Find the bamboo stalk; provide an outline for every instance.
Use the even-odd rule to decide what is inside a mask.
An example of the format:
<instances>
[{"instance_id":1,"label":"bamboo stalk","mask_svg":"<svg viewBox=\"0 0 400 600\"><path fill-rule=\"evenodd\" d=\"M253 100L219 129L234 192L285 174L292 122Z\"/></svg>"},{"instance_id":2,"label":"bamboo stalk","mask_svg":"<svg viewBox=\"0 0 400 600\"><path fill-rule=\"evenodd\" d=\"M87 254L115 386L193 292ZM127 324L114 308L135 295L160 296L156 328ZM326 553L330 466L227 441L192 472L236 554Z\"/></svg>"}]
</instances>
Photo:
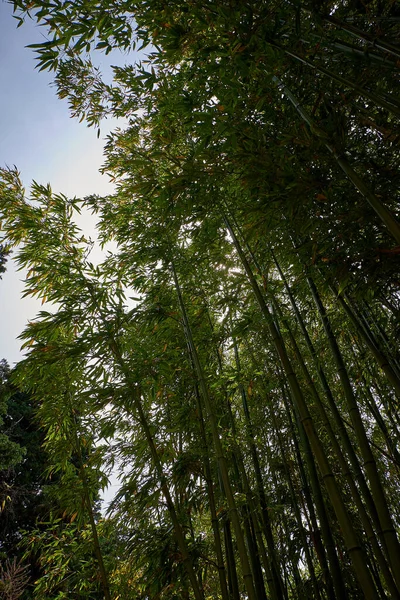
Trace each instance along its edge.
<instances>
[{"instance_id":1,"label":"bamboo stalk","mask_svg":"<svg viewBox=\"0 0 400 600\"><path fill-rule=\"evenodd\" d=\"M273 79L278 87L287 97L298 113L309 126L312 133L321 138L324 142L325 147L331 152L337 163L355 187L365 198L389 231L398 244L400 244L400 224L391 211L385 207L379 199L364 182L352 167L343 153L338 151L328 137L325 131L320 127L316 125L311 117L301 106L299 102L293 94L281 80L274 76Z\"/></svg>"},{"instance_id":2,"label":"bamboo stalk","mask_svg":"<svg viewBox=\"0 0 400 600\"><path fill-rule=\"evenodd\" d=\"M367 599L377 599L378 595L373 580L365 562L364 554L361 547L332 472L328 461L316 431L295 374L287 354L285 345L278 331L246 257L226 216L224 216L226 225L255 295L261 311L265 318L278 355L289 384L293 401L299 412L301 421L305 429L315 456L324 482L337 517L340 524L349 555L352 561L357 578Z\"/></svg>"},{"instance_id":3,"label":"bamboo stalk","mask_svg":"<svg viewBox=\"0 0 400 600\"><path fill-rule=\"evenodd\" d=\"M105 566L98 536L97 527L94 516L92 503L90 498L88 482L85 471L80 440L78 436L76 416L71 405L73 417L74 427L74 434L76 449L80 465L79 469L84 491L84 503L88 511L89 521L93 537L93 542L95 554L98 562L101 582L105 600L111 600L111 596L109 584L108 575Z\"/></svg>"},{"instance_id":4,"label":"bamboo stalk","mask_svg":"<svg viewBox=\"0 0 400 600\"><path fill-rule=\"evenodd\" d=\"M267 505L268 505L263 482L258 454L255 442L252 423L248 406L246 393L242 384L239 382L239 390L241 395L244 415L249 441L250 449L257 486L257 490L259 498L263 523L263 528L272 565L273 588L271 590L272 597L282 600L284 585L280 575L278 561L276 556L276 552ZM238 373L240 373L240 361L237 343L235 337L231 335L234 351L236 366Z\"/></svg>"},{"instance_id":5,"label":"bamboo stalk","mask_svg":"<svg viewBox=\"0 0 400 600\"><path fill-rule=\"evenodd\" d=\"M278 444L282 458L286 477L292 502L292 506L299 529L301 541L302 539L303 548L315 595L317 599L321 598L320 593L316 579L314 566L305 533L301 515L292 479L288 465L281 434L279 430L275 413L271 410L270 414L275 430L276 435L278 440ZM284 390L282 390L286 410L288 414L288 407L285 401L284 395ZM346 595L341 597L345 600Z\"/></svg>"},{"instance_id":6,"label":"bamboo stalk","mask_svg":"<svg viewBox=\"0 0 400 600\"><path fill-rule=\"evenodd\" d=\"M382 486L374 457L371 451L369 443L345 365L327 315L313 280L308 276L307 281L327 337L339 376L351 419L363 459L365 468L371 487L371 491L382 528L382 532L388 552L388 556L397 585L400 588L400 547Z\"/></svg>"},{"instance_id":7,"label":"bamboo stalk","mask_svg":"<svg viewBox=\"0 0 400 600\"><path fill-rule=\"evenodd\" d=\"M126 379L127 384L129 388L138 419L146 439L159 480L173 526L175 535L185 568L191 584L196 600L204 600L204 596L194 571L192 560L188 550L186 540L181 526L177 514L163 469L161 461L152 435L151 430L142 406L139 387L131 382L131 373L123 358L118 345L113 338L111 342L112 349L115 359Z\"/></svg>"},{"instance_id":8,"label":"bamboo stalk","mask_svg":"<svg viewBox=\"0 0 400 600\"><path fill-rule=\"evenodd\" d=\"M322 18L326 21L360 39L366 42L374 48L377 48L386 52L394 56L398 59L400 59L400 49L394 45L389 42L382 40L355 27L336 18L336 17L328 15L324 15Z\"/></svg>"},{"instance_id":9,"label":"bamboo stalk","mask_svg":"<svg viewBox=\"0 0 400 600\"><path fill-rule=\"evenodd\" d=\"M322 74L352 90L370 100L379 106L400 117L400 103L392 96L388 102L373 92L371 92L347 79L321 66L319 66L311 61L295 52L294 52L275 42L270 42L270 44L308 67L317 72Z\"/></svg>"},{"instance_id":10,"label":"bamboo stalk","mask_svg":"<svg viewBox=\"0 0 400 600\"><path fill-rule=\"evenodd\" d=\"M354 480L354 476L349 467L337 440L324 407L303 359L300 351L288 324L286 324L291 341L297 357L315 401L316 406L328 435L340 467L349 487L359 513L360 519L367 537L375 554L382 573L388 586L393 599L400 600L400 594L393 579L391 572L377 540L369 518ZM380 534L382 535L380 524L373 502L364 478L355 453L352 448L351 443L336 407L334 403L335 410L334 413L337 424L349 456L362 492L374 517L374 521ZM335 572L336 590L341 581L339 564L335 565ZM344 597L343 592L339 592L338 598Z\"/></svg>"},{"instance_id":11,"label":"bamboo stalk","mask_svg":"<svg viewBox=\"0 0 400 600\"><path fill-rule=\"evenodd\" d=\"M200 400L200 396L197 384L195 386L195 392L197 408L199 412L199 416L201 436L205 458L205 475L211 515L211 521L213 532L215 549L217 560L218 574L220 585L222 600L229 600L229 595L226 578L226 572L224 563L218 517L216 511L216 507L210 463L206 432L204 423L203 412Z\"/></svg>"},{"instance_id":12,"label":"bamboo stalk","mask_svg":"<svg viewBox=\"0 0 400 600\"><path fill-rule=\"evenodd\" d=\"M331 284L331 288L336 298L360 335L381 369L385 374L388 380L392 385L399 399L400 399L400 379L390 363L390 361L380 349L373 335L366 322L362 322L357 314L350 306L349 302L344 299Z\"/></svg>"},{"instance_id":13,"label":"bamboo stalk","mask_svg":"<svg viewBox=\"0 0 400 600\"><path fill-rule=\"evenodd\" d=\"M224 522L224 540L225 544L226 554L228 569L228 584L230 592L230 600L240 600L240 596L235 560L234 554L232 537L230 525L230 522L227 518Z\"/></svg>"},{"instance_id":14,"label":"bamboo stalk","mask_svg":"<svg viewBox=\"0 0 400 600\"><path fill-rule=\"evenodd\" d=\"M253 578L248 557L238 511L231 486L226 458L223 451L218 429L218 425L216 421L203 371L194 341L179 283L175 266L173 261L171 261L171 268L174 281L185 332L190 349L198 380L199 385L209 421L218 463L229 509L230 517L233 523L242 569L242 573L246 589L250 600L257 600L253 582Z\"/></svg>"}]
</instances>

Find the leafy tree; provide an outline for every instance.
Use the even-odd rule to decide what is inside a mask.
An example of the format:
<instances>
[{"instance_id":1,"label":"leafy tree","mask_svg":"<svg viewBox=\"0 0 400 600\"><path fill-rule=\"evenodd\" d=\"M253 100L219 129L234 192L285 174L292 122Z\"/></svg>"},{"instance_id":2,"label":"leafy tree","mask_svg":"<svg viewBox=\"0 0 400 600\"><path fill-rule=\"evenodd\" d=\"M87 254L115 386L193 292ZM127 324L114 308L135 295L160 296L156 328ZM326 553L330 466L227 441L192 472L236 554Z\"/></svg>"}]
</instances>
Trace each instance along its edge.
<instances>
[{"instance_id":1,"label":"leafy tree","mask_svg":"<svg viewBox=\"0 0 400 600\"><path fill-rule=\"evenodd\" d=\"M396 336L398 305L396 261L400 237L395 198L399 103L396 96L398 48L391 42L398 30L397 8L392 2L324 4L200 2L95 2L54 3L14 1L17 18L33 17L46 28L49 39L35 46L39 67L54 70L60 97L68 97L73 114L97 126L106 115L125 116L129 124L108 137L104 168L116 181L116 193L104 198L68 199L34 182L28 199L16 171L1 171L0 206L5 243L17 247L16 260L27 269L26 292L54 304L52 312L42 311L22 335L27 353L15 376L19 386L34 397L53 471L60 474L59 497L69 523L62 532L63 555L50 544L54 523L38 537L38 544L53 566L45 593L65 593L66 570L58 580L56 563L68 550L67 537L84 549L84 533L89 532L95 558L87 567L99 586L83 592L158 598L288 598L400 598L399 514L396 500L399 490L399 422L400 370ZM114 465L121 468L121 489L114 503L111 523L124 532L110 551L119 568L106 552L92 504ZM114 69L113 85L104 84L89 55L96 50L130 49L140 45L150 49L144 62ZM90 262L91 247L73 218L83 206L97 214L101 243L116 246L97 267ZM77 580L67 593L77 593Z\"/></svg>"},{"instance_id":2,"label":"leafy tree","mask_svg":"<svg viewBox=\"0 0 400 600\"><path fill-rule=\"evenodd\" d=\"M0 434L0 446L1 454L0 471L4 471L18 464L23 459L24 451L10 436L10 429L7 425L6 420L8 410L7 401L4 391L9 370L6 361L2 360L0 366L1 386L0 390L1 394L0 413L3 417L0 417L0 427L2 430ZM5 500L3 500L3 507L4 509Z\"/></svg>"}]
</instances>

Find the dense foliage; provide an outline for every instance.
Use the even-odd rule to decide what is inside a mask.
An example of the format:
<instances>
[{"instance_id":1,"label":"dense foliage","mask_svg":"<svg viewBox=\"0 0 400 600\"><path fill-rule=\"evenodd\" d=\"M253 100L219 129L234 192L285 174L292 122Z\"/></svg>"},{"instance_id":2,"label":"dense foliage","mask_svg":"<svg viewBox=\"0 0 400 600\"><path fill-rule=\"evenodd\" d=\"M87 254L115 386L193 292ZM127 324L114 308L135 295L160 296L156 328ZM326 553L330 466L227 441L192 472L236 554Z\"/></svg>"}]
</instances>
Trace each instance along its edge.
<instances>
[{"instance_id":1,"label":"dense foliage","mask_svg":"<svg viewBox=\"0 0 400 600\"><path fill-rule=\"evenodd\" d=\"M35 182L28 196L15 169L1 171L0 206L4 242L14 248L17 262L28 269L26 292L51 304L22 333L27 357L19 364L14 382L33 397L52 471L58 474L57 495L64 512L26 540L41 557L44 573L32 589L35 598L158 598L287 599L400 598L399 493L400 441L399 293L398 153L399 130L399 8L395 2L230 2L226 0L160 2L15 0L16 17L36 19L47 31L47 40L35 46L40 68L54 70L59 96L68 99L73 114L97 127L106 115L124 117L128 124L108 137L104 169L116 182L114 195L71 200ZM92 63L96 52L140 48L148 53L141 63L114 68L114 82L107 85ZM101 243L112 248L99 266L91 262L92 243L77 226L75 216L84 208L97 216ZM99 489L118 468L122 484L105 521L94 510Z\"/></svg>"}]
</instances>

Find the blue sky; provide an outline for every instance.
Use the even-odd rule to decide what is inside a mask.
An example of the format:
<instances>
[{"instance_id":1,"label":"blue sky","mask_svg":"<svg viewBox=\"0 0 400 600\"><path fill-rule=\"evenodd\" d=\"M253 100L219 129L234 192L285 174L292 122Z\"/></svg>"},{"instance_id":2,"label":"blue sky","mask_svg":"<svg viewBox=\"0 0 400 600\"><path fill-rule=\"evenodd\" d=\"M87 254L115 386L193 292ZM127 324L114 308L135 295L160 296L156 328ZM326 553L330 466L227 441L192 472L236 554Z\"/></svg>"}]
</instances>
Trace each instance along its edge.
<instances>
[{"instance_id":1,"label":"blue sky","mask_svg":"<svg viewBox=\"0 0 400 600\"><path fill-rule=\"evenodd\" d=\"M43 184L50 182L54 191L80 197L93 193L104 195L113 190L106 176L102 176L98 171L102 163L104 136L118 123L105 121L101 128L101 138L97 139L96 131L70 117L67 102L58 99L52 83L52 74L35 69L34 52L24 46L42 40L46 32L29 21L17 29L17 22L12 16L12 6L0 0L0 166L16 165L27 188L33 179ZM2 318L0 342L0 358L6 358L11 365L20 358L20 342L17 337L24 327L28 319L32 319L40 308L39 304L31 300L21 298L23 274L17 272L9 260L6 273L0 283L0 313ZM105 71L114 63L122 64L126 59L122 55L105 56L98 53L97 64ZM87 222L87 229L93 228L93 223Z\"/></svg>"}]
</instances>

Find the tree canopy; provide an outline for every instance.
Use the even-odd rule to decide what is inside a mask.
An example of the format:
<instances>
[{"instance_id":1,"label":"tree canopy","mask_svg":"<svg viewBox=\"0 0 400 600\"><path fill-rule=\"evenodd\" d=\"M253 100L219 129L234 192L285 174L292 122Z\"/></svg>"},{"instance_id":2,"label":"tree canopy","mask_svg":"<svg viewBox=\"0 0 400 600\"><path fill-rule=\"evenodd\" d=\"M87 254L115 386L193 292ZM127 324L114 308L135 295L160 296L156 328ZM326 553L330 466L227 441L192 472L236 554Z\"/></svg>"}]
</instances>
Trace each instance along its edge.
<instances>
[{"instance_id":1,"label":"tree canopy","mask_svg":"<svg viewBox=\"0 0 400 600\"><path fill-rule=\"evenodd\" d=\"M41 558L44 574L29 591L35 598L160 598L285 599L400 598L399 496L399 270L400 228L398 220L399 62L399 8L393 1L336 3L193 1L160 2L15 0L13 7L21 26L27 17L36 20L46 32L45 41L33 45L40 69L53 70L59 98L67 98L73 115L98 128L107 116L123 117L128 123L107 137L104 168L116 184L114 195L70 199L35 181L27 193L16 169L1 170L0 209L3 242L15 249L15 261L28 271L25 292L48 303L21 335L26 354L15 372L14 382L33 399L50 463L47 471L58 476L55 492L60 512L25 541ZM99 265L91 261L92 242L78 226L76 216L83 210L93 211L106 255ZM93 65L95 51L110 53L115 47L127 51L127 66L114 68L113 84L106 83ZM95 511L98 492L117 469L122 483L105 520ZM141 63L129 64L129 51L137 47L146 53Z\"/></svg>"}]
</instances>

